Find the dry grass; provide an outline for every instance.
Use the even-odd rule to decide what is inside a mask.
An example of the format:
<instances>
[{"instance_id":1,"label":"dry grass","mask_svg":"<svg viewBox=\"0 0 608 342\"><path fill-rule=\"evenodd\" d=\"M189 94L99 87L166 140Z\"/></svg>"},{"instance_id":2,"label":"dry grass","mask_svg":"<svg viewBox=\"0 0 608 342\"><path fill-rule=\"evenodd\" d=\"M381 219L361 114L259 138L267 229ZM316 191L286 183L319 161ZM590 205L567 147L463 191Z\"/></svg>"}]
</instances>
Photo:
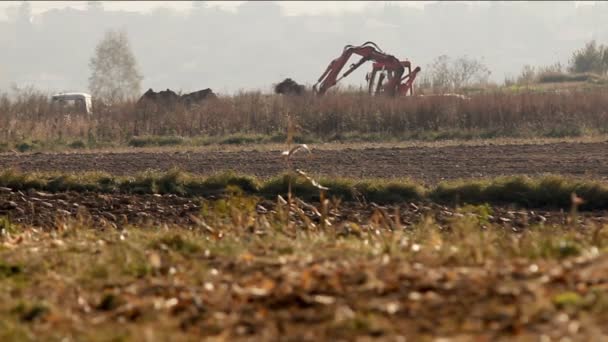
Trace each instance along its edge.
<instances>
[{"instance_id":1,"label":"dry grass","mask_svg":"<svg viewBox=\"0 0 608 342\"><path fill-rule=\"evenodd\" d=\"M592 229L555 225L530 225L518 234L488 221L493 209L486 206L460 208L447 222L435 222L432 215L413 225L402 226L397 217L378 210L367 221L357 222L341 219L343 213L332 210L320 221L295 208L289 211L280 202L271 212L259 213L255 199L234 195L223 200L208 202L200 212L200 226L193 228L120 226L116 229L94 230L77 220L59 223L51 232L1 221L0 252L0 339L5 340L141 340L197 340L214 337L220 340L262 339L271 340L290 338L302 340L373 338L430 340L441 337L496 340L505 339L544 339L605 340L608 309L605 274L608 269L606 227Z\"/></svg>"},{"instance_id":2,"label":"dry grass","mask_svg":"<svg viewBox=\"0 0 608 342\"><path fill-rule=\"evenodd\" d=\"M62 114L52 110L43 94L33 92L11 100L6 96L0 96L0 125L4 128L0 134L0 148L6 150L15 149L25 151L38 147L55 145L90 148L121 145L146 146L173 144L201 145L217 143L238 144L277 142L286 140L283 131L287 119L284 113L290 113L298 124L298 134L294 138L296 142L317 141L443 140L506 137L563 137L605 133L608 129L607 119L608 96L604 90L571 91L564 93L512 92L498 91L491 93L476 95L469 101L438 97L389 99L382 97L373 97L360 93L338 93L319 98L310 96L292 97L246 93L206 102L196 109L175 108L168 113L149 108L139 109L131 102L109 107L97 106L93 118L77 116L66 117Z\"/></svg>"}]
</instances>

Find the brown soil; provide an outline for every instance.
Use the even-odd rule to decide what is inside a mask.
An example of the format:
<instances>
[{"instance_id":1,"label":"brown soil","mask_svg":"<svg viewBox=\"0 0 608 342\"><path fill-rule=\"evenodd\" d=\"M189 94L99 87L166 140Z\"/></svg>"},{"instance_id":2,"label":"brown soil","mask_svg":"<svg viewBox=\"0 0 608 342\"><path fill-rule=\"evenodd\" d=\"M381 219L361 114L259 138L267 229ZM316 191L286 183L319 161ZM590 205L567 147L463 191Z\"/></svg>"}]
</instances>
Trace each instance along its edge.
<instances>
[{"instance_id":1,"label":"brown soil","mask_svg":"<svg viewBox=\"0 0 608 342\"><path fill-rule=\"evenodd\" d=\"M131 195L67 192L54 194L36 191L13 191L4 187L0 191L0 217L4 216L9 218L11 222L45 228L55 228L67 220L82 220L83 224L100 228L111 227L115 228L130 224L144 225L169 224L192 225L196 222L192 215L197 215L200 211L199 200L179 197L174 195Z\"/></svg>"},{"instance_id":2,"label":"brown soil","mask_svg":"<svg viewBox=\"0 0 608 342\"><path fill-rule=\"evenodd\" d=\"M479 178L521 174L533 175L547 173L602 179L608 178L607 142L581 143L562 143L544 144L463 146L387 148L353 148L335 149L313 148L313 153L308 157L304 155L295 156L294 166L317 175L374 178L408 177L431 184L443 180L466 178ZM284 158L279 151L245 151L229 152L207 151L182 151L178 152L132 152L5 154L0 156L0 164L4 168L12 167L22 171L103 171L120 175L131 174L151 169L164 171L176 167L193 173L208 174L230 170L264 178L282 173L286 168Z\"/></svg>"},{"instance_id":3,"label":"brown soil","mask_svg":"<svg viewBox=\"0 0 608 342\"><path fill-rule=\"evenodd\" d=\"M156 226L165 224L192 227L200 225L200 214L204 199L180 197L172 194L158 195L116 194L104 194L92 192L73 192L49 193L32 190L18 191L7 188L0 188L0 217L6 217L13 223L52 229L69 220L80 221L84 225L100 228L119 228L127 225ZM330 207L332 222L354 222L360 224L366 224L374 214L380 213L395 221L394 214L398 208L401 226L406 227L418 224L426 217L431 216L440 224L445 224L457 215L454 208L427 202L380 206L374 204L342 203L338 208ZM493 207L493 213L488 222L503 226L509 231L517 232L539 223L554 225L566 224L567 213L548 210L527 210L502 207ZM580 213L578 219L581 226L600 225L606 223L606 211L594 211ZM309 204L298 200L297 206L313 221L320 223L319 212L310 205L320 208L318 203ZM263 214L275 210L276 201L262 200L256 205L258 213Z\"/></svg>"}]
</instances>

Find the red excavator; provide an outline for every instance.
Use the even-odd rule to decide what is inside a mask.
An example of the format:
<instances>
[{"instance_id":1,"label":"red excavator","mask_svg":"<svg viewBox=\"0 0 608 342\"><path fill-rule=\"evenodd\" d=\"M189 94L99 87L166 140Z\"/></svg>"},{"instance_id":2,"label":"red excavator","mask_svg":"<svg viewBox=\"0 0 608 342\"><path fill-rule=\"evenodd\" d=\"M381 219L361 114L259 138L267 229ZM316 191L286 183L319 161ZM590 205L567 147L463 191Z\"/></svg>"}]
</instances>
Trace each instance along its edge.
<instances>
[{"instance_id":1,"label":"red excavator","mask_svg":"<svg viewBox=\"0 0 608 342\"><path fill-rule=\"evenodd\" d=\"M350 74L360 66L368 61L374 61L372 72L367 74L366 78L368 85L368 90L370 94L377 93L384 93L391 96L400 95L413 95L413 83L417 74L421 70L419 66L412 70L410 61L400 61L395 57L385 53L374 43L369 41L359 46L346 45L341 55L332 61L313 87L313 92L320 94L324 94L329 88L335 85L339 81ZM349 59L354 53L363 57L357 62L351 65L338 80L337 78L342 69ZM377 84L375 79L378 73L379 77ZM404 74L407 68L407 74Z\"/></svg>"}]
</instances>

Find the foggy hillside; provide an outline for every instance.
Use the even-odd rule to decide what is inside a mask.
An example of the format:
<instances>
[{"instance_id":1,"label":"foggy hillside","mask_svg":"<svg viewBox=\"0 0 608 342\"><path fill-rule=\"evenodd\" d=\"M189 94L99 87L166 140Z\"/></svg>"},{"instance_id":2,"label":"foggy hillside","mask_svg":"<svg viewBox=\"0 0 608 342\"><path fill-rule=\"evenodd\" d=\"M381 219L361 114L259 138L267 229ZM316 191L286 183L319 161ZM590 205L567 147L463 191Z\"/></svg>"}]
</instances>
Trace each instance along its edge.
<instances>
[{"instance_id":1,"label":"foggy hillside","mask_svg":"<svg viewBox=\"0 0 608 342\"><path fill-rule=\"evenodd\" d=\"M591 39L604 43L608 42L608 3L600 3L576 7L574 2L456 3L447 2L428 4L422 9L387 4L383 7L374 6L362 11L340 15L312 15L286 16L278 4L270 2L249 2L239 6L235 12L195 3L187 14L162 7L148 13L109 11L101 5L90 5L85 9L54 9L33 17L27 2L6 12L8 19L0 23L0 91L5 91L12 85L22 86L33 85L42 90L86 90L90 72L88 64L97 43L107 29L123 28L127 31L132 48L144 77L142 88L164 89L169 88L188 91L210 87L221 93L258 88L263 91L270 91L272 84L288 76L303 84L313 84L331 60L339 55L344 45L375 41L383 50L403 59L407 58L424 69L435 57L444 54L455 57L465 55L481 58L492 72L491 80L502 83L505 76L515 76L525 64L544 65L558 62L567 63L572 52ZM363 84L363 70L344 80L352 84Z\"/></svg>"}]
</instances>

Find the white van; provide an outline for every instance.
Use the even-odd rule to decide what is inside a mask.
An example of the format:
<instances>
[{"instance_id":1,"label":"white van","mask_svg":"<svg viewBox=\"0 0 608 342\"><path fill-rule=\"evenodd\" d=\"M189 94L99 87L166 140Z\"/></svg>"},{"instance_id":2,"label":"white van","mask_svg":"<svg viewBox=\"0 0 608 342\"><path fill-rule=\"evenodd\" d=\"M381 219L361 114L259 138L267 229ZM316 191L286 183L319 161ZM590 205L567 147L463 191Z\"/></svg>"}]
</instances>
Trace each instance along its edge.
<instances>
[{"instance_id":1,"label":"white van","mask_svg":"<svg viewBox=\"0 0 608 342\"><path fill-rule=\"evenodd\" d=\"M92 104L91 95L86 93L62 93L56 94L52 96L52 106L60 106L60 108L68 109L75 109L81 113L92 114Z\"/></svg>"}]
</instances>

